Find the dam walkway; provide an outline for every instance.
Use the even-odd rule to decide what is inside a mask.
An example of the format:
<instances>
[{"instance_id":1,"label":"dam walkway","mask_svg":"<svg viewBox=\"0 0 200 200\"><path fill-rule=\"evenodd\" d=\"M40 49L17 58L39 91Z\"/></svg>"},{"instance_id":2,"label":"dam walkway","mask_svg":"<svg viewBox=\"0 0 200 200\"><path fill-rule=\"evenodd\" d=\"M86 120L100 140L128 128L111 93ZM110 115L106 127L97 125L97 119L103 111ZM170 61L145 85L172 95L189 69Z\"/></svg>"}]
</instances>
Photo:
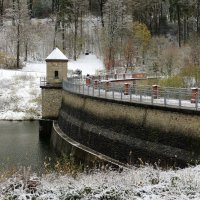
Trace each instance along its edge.
<instances>
[{"instance_id":1,"label":"dam walkway","mask_svg":"<svg viewBox=\"0 0 200 200\"><path fill-rule=\"evenodd\" d=\"M63 82L63 89L70 92L91 96L101 98L111 99L119 101L123 101L143 104L159 106L167 107L171 107L179 109L184 109L191 110L200 111L200 91L194 93L192 89L188 88L173 88L167 87L169 88L147 86L135 85L117 85L108 84L107 82L87 84L86 80L78 79L70 79Z\"/></svg>"}]
</instances>

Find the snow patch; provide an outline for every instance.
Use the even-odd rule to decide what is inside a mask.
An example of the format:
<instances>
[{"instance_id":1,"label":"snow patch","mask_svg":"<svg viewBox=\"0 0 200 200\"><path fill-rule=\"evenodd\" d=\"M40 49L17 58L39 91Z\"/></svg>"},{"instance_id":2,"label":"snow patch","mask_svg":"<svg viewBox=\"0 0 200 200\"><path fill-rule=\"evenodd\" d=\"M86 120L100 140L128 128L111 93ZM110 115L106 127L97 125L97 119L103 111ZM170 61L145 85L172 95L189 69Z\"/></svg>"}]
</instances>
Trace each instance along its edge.
<instances>
[{"instance_id":1,"label":"snow patch","mask_svg":"<svg viewBox=\"0 0 200 200\"><path fill-rule=\"evenodd\" d=\"M94 55L92 54L88 54L90 55L83 55L76 61L70 61L68 64L68 68L69 70L73 70L75 71L76 69L80 69L82 71L82 75L88 75L86 74L94 75L97 71L98 70L103 70L104 68L103 62Z\"/></svg>"}]
</instances>

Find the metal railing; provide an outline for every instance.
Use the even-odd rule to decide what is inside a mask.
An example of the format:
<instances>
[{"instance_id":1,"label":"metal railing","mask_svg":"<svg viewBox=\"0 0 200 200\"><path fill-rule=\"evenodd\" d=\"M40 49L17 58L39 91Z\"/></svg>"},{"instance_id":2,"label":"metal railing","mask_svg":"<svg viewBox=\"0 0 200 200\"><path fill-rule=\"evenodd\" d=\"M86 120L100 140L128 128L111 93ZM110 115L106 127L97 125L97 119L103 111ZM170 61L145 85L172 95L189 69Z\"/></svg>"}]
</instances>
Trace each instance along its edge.
<instances>
[{"instance_id":1,"label":"metal railing","mask_svg":"<svg viewBox=\"0 0 200 200\"><path fill-rule=\"evenodd\" d=\"M95 80L100 80L98 81L105 80L123 80L127 79L140 78L146 78L147 76L147 74L142 72L138 72L140 73L129 73L113 74L100 75L96 76L94 75L90 76L89 74L90 79ZM82 76L83 79L85 79L89 76ZM155 76L154 77L155 79Z\"/></svg>"},{"instance_id":2,"label":"metal railing","mask_svg":"<svg viewBox=\"0 0 200 200\"><path fill-rule=\"evenodd\" d=\"M46 77L40 77L40 86L46 86L47 82Z\"/></svg>"},{"instance_id":3,"label":"metal railing","mask_svg":"<svg viewBox=\"0 0 200 200\"><path fill-rule=\"evenodd\" d=\"M163 106L168 107L172 107L182 109L195 110L200 111L200 92L194 95L191 89L183 88L174 88L160 87L156 90L152 89L152 86L130 85L127 90L122 84L117 86L109 82L98 82L98 84L93 83L85 84L85 80L80 79L72 80L63 81L63 89L70 92L93 96L101 98L112 99L120 101L133 102L144 104ZM192 103L190 99L195 98Z\"/></svg>"}]
</instances>

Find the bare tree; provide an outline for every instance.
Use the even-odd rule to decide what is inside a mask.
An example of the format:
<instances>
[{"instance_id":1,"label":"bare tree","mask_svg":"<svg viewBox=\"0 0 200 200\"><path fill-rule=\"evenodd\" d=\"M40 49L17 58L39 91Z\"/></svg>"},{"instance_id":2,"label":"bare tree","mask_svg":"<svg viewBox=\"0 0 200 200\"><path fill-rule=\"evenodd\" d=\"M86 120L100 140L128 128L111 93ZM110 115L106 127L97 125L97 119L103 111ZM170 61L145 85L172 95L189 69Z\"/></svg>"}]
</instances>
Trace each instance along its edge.
<instances>
[{"instance_id":1,"label":"bare tree","mask_svg":"<svg viewBox=\"0 0 200 200\"><path fill-rule=\"evenodd\" d=\"M4 0L0 0L0 26L3 26L3 21L4 7Z\"/></svg>"},{"instance_id":2,"label":"bare tree","mask_svg":"<svg viewBox=\"0 0 200 200\"><path fill-rule=\"evenodd\" d=\"M12 10L8 10L9 13L7 14L11 16L14 22L14 26L12 28L12 36L16 43L16 67L19 68L20 68L20 51L22 47L22 44L24 44L26 40L26 46L27 48L28 37L30 37L29 28L30 20L28 7L27 2L26 0L16 0L15 2L14 0L13 8ZM26 56L25 60L27 60L27 53L25 53ZM26 47L26 51L28 51L27 49Z\"/></svg>"},{"instance_id":3,"label":"bare tree","mask_svg":"<svg viewBox=\"0 0 200 200\"><path fill-rule=\"evenodd\" d=\"M115 59L117 48L116 46L119 40L121 31L123 27L123 15L125 8L123 1L123 0L116 1L114 0L108 0L106 4L105 5L104 13L105 17L105 26L104 28L106 37L105 54L104 52L105 58L105 62L108 71L114 69L115 65Z\"/></svg>"},{"instance_id":4,"label":"bare tree","mask_svg":"<svg viewBox=\"0 0 200 200\"><path fill-rule=\"evenodd\" d=\"M106 2L106 0L98 0L99 5L100 9L101 22L103 28L104 26L104 6Z\"/></svg>"}]
</instances>

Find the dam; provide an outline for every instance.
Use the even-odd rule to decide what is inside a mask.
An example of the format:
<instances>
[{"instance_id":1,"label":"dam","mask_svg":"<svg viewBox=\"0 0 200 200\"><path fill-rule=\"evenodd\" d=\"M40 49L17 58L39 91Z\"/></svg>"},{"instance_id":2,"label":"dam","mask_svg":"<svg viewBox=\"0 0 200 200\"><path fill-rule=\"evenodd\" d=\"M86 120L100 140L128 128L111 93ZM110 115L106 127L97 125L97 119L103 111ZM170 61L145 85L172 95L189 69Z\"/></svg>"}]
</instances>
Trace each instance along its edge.
<instances>
[{"instance_id":1,"label":"dam","mask_svg":"<svg viewBox=\"0 0 200 200\"><path fill-rule=\"evenodd\" d=\"M96 85L95 80L93 85L86 83L81 79L71 79L67 78L67 63L68 59L57 49L46 59L47 65L47 79L42 81L42 118L40 121L40 137L46 136L50 138L53 147L57 152L70 155L84 163L91 163L95 161L99 161L111 163L118 166L127 164L129 165L148 162L152 163L157 162L163 165L175 165L184 166L188 164L195 164L199 162L200 148L200 128L199 95L195 95L195 103L187 103L179 97L176 102L173 98L172 105L166 94L155 97L155 90L151 95L148 91L146 95L136 94L137 88L134 87L135 94L129 90L127 95L121 90L117 92L116 88L108 88L108 83L104 83L104 89L101 84Z\"/></svg>"}]
</instances>

